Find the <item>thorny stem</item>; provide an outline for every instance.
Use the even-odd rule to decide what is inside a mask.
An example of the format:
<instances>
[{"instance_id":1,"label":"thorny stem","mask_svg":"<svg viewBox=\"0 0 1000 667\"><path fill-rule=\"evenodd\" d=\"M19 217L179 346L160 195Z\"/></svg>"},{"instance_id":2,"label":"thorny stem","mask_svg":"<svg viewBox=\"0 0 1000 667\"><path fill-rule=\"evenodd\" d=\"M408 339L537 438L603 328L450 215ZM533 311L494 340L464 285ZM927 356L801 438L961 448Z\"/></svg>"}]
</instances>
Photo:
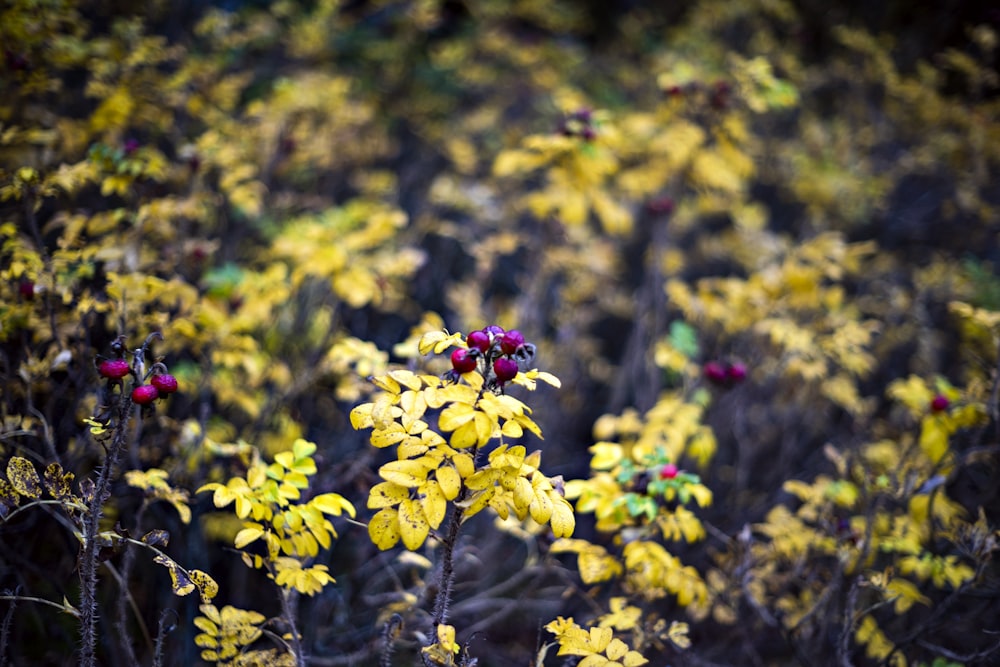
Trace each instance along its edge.
<instances>
[{"instance_id":1,"label":"thorny stem","mask_svg":"<svg viewBox=\"0 0 1000 667\"><path fill-rule=\"evenodd\" d=\"M458 536L463 520L462 511L457 507L451 518L447 534L443 540L443 550L441 564L440 582L434 605L433 620L434 628L446 623L454 582L454 553ZM433 644L435 635L427 641Z\"/></svg>"},{"instance_id":2,"label":"thorny stem","mask_svg":"<svg viewBox=\"0 0 1000 667\"><path fill-rule=\"evenodd\" d=\"M154 650L153 663L153 667L161 667L163 655L163 642L167 634L173 631L176 626L176 622L168 624L168 616L172 615L176 619L177 613L172 609L166 609L161 613L158 625L158 630Z\"/></svg>"},{"instance_id":3,"label":"thorny stem","mask_svg":"<svg viewBox=\"0 0 1000 667\"><path fill-rule=\"evenodd\" d=\"M98 617L96 600L98 556L97 538L104 503L110 498L112 476L123 451L127 448L129 424L133 405L131 396L123 391L119 397L117 418L112 440L89 502L83 530L83 547L80 564L81 598L80 602L81 638L80 667L96 667L96 646ZM141 348L134 350L134 365L140 378L143 374L145 354L153 340L163 338L158 331L148 335Z\"/></svg>"},{"instance_id":4,"label":"thorny stem","mask_svg":"<svg viewBox=\"0 0 1000 667\"><path fill-rule=\"evenodd\" d=\"M84 544L80 565L81 595L80 607L81 617L81 642L80 667L96 667L95 653L98 618L96 604L97 572L98 560L97 539L103 506L110 496L111 477L121 455L127 444L128 425L130 420L132 404L131 396L123 394L120 398L117 422L112 441L105 460L98 477L85 519L83 540Z\"/></svg>"}]
</instances>

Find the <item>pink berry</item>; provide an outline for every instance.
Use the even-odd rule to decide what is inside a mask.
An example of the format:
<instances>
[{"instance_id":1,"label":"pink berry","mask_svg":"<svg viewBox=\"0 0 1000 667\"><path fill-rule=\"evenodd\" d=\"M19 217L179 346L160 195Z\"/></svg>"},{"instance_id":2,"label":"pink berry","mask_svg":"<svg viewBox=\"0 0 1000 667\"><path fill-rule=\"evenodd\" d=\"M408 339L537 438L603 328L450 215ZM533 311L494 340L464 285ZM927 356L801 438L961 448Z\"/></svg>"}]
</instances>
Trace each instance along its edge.
<instances>
[{"instance_id":1,"label":"pink berry","mask_svg":"<svg viewBox=\"0 0 1000 667\"><path fill-rule=\"evenodd\" d=\"M504 383L514 378L518 372L518 367L516 361L502 357L494 360L493 368L497 381L501 383Z\"/></svg>"},{"instance_id":2,"label":"pink berry","mask_svg":"<svg viewBox=\"0 0 1000 667\"><path fill-rule=\"evenodd\" d=\"M678 469L676 465L672 463L666 463L661 469L659 475L660 479L674 479L678 473Z\"/></svg>"},{"instance_id":3,"label":"pink berry","mask_svg":"<svg viewBox=\"0 0 1000 667\"><path fill-rule=\"evenodd\" d=\"M134 388L131 395L134 403L141 405L146 405L150 404L159 397L159 392L156 387L150 384L151 385L141 385Z\"/></svg>"},{"instance_id":4,"label":"pink berry","mask_svg":"<svg viewBox=\"0 0 1000 667\"><path fill-rule=\"evenodd\" d=\"M525 339L519 330L510 330L503 334L500 340L500 346L501 350L504 354L511 355L521 346L525 344Z\"/></svg>"},{"instance_id":5,"label":"pink berry","mask_svg":"<svg viewBox=\"0 0 1000 667\"><path fill-rule=\"evenodd\" d=\"M722 363L715 361L710 361L704 365L703 370L704 376L710 381L716 384L723 384L726 380L728 375L726 367Z\"/></svg>"},{"instance_id":6,"label":"pink berry","mask_svg":"<svg viewBox=\"0 0 1000 667\"><path fill-rule=\"evenodd\" d=\"M461 374L467 373L475 370L477 363L476 358L469 354L469 350L460 348L452 352L451 356L451 360L454 370Z\"/></svg>"},{"instance_id":7,"label":"pink berry","mask_svg":"<svg viewBox=\"0 0 1000 667\"><path fill-rule=\"evenodd\" d=\"M740 362L733 362L727 369L727 375L728 379L735 383L739 383L745 380L747 376L747 369L746 365Z\"/></svg>"},{"instance_id":8,"label":"pink berry","mask_svg":"<svg viewBox=\"0 0 1000 667\"><path fill-rule=\"evenodd\" d=\"M162 374L154 375L150 380L151 385L157 389L159 397L163 398L167 395L176 392L178 388L178 383L176 379L172 374Z\"/></svg>"},{"instance_id":9,"label":"pink berry","mask_svg":"<svg viewBox=\"0 0 1000 667\"><path fill-rule=\"evenodd\" d=\"M112 379L121 379L130 373L130 367L128 362L123 359L109 359L100 362L98 369L100 375L105 378Z\"/></svg>"},{"instance_id":10,"label":"pink berry","mask_svg":"<svg viewBox=\"0 0 1000 667\"><path fill-rule=\"evenodd\" d=\"M945 410L949 407L950 403L949 399L945 396L941 394L936 394L931 402L930 407L933 412L941 412Z\"/></svg>"},{"instance_id":11,"label":"pink berry","mask_svg":"<svg viewBox=\"0 0 1000 667\"><path fill-rule=\"evenodd\" d=\"M483 331L473 331L468 334L466 342L469 347L479 349L481 353L486 353L490 346L491 341L489 335Z\"/></svg>"}]
</instances>

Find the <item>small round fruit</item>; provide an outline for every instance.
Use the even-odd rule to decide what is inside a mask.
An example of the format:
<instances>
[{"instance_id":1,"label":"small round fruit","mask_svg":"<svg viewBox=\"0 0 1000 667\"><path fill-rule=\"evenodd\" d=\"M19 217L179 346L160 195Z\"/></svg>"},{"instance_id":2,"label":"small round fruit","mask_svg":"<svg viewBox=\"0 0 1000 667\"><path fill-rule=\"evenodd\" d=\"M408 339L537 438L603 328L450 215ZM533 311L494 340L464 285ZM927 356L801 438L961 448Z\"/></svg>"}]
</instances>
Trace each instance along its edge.
<instances>
[{"instance_id":1,"label":"small round fruit","mask_svg":"<svg viewBox=\"0 0 1000 667\"><path fill-rule=\"evenodd\" d=\"M483 353L486 353L489 348L491 343L489 334L481 330L479 331L473 331L468 334L466 341L469 348L475 348L479 350Z\"/></svg>"},{"instance_id":2,"label":"small round fruit","mask_svg":"<svg viewBox=\"0 0 1000 667\"><path fill-rule=\"evenodd\" d=\"M725 382L728 375L726 367L722 363L715 361L710 361L704 365L703 370L704 376L710 381L717 384L721 384Z\"/></svg>"},{"instance_id":3,"label":"small round fruit","mask_svg":"<svg viewBox=\"0 0 1000 667\"><path fill-rule=\"evenodd\" d=\"M518 372L518 365L514 360L502 357L494 360L493 368L497 381L501 383L504 383L514 378Z\"/></svg>"},{"instance_id":4,"label":"small round fruit","mask_svg":"<svg viewBox=\"0 0 1000 667\"><path fill-rule=\"evenodd\" d=\"M17 287L20 295L27 300L32 300L35 295L35 283L29 280L22 280Z\"/></svg>"},{"instance_id":5,"label":"small round fruit","mask_svg":"<svg viewBox=\"0 0 1000 667\"><path fill-rule=\"evenodd\" d=\"M131 395L133 402L140 405L146 405L150 404L159 397L159 392L156 387L150 384L151 385L141 385L134 388Z\"/></svg>"},{"instance_id":6,"label":"small round fruit","mask_svg":"<svg viewBox=\"0 0 1000 667\"><path fill-rule=\"evenodd\" d=\"M661 469L659 475L660 479L666 480L676 478L678 473L678 469L676 465L672 463L666 463Z\"/></svg>"},{"instance_id":7,"label":"small round fruit","mask_svg":"<svg viewBox=\"0 0 1000 667\"><path fill-rule=\"evenodd\" d=\"M129 374L130 368L128 362L123 359L108 359L100 362L98 369L100 375L105 378L118 380Z\"/></svg>"},{"instance_id":8,"label":"small round fruit","mask_svg":"<svg viewBox=\"0 0 1000 667\"><path fill-rule=\"evenodd\" d=\"M743 382L747 376L747 366L741 362L735 362L727 367L727 376L729 380L735 383Z\"/></svg>"},{"instance_id":9,"label":"small round fruit","mask_svg":"<svg viewBox=\"0 0 1000 667\"><path fill-rule=\"evenodd\" d=\"M933 412L941 412L945 410L949 407L950 403L949 399L945 396L941 394L936 394L931 402L930 407Z\"/></svg>"},{"instance_id":10,"label":"small round fruit","mask_svg":"<svg viewBox=\"0 0 1000 667\"><path fill-rule=\"evenodd\" d=\"M477 363L476 359L471 355L467 349L459 348L452 352L451 357L452 365L455 371L461 374L467 373L475 370Z\"/></svg>"},{"instance_id":11,"label":"small round fruit","mask_svg":"<svg viewBox=\"0 0 1000 667\"><path fill-rule=\"evenodd\" d=\"M500 340L500 348L503 353L509 355L513 354L520 347L525 344L525 339L519 330L511 330L504 333Z\"/></svg>"},{"instance_id":12,"label":"small round fruit","mask_svg":"<svg viewBox=\"0 0 1000 667\"><path fill-rule=\"evenodd\" d=\"M157 389L160 398L162 398L177 391L178 387L178 383L175 377L170 374L165 373L152 376L150 380L151 385Z\"/></svg>"}]
</instances>

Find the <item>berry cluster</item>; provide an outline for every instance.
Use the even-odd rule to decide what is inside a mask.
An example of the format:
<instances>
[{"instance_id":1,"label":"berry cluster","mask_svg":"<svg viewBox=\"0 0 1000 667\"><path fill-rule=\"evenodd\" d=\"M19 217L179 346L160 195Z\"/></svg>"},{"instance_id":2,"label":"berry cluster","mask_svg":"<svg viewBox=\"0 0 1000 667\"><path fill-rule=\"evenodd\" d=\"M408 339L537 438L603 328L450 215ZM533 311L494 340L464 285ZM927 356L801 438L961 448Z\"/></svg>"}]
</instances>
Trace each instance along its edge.
<instances>
[{"instance_id":1,"label":"berry cluster","mask_svg":"<svg viewBox=\"0 0 1000 667\"><path fill-rule=\"evenodd\" d=\"M452 380L457 381L458 377L478 369L492 387L502 389L505 383L513 379L522 367L526 367L534 357L536 346L527 342L521 332L515 329L507 331L496 325L491 325L479 330L470 332L466 338L467 348L457 348L451 354L452 369L448 374Z\"/></svg>"},{"instance_id":2,"label":"berry cluster","mask_svg":"<svg viewBox=\"0 0 1000 667\"><path fill-rule=\"evenodd\" d=\"M708 361L703 368L703 373L706 379L716 386L730 387L743 382L747 378L748 370L744 363L737 361Z\"/></svg>"},{"instance_id":3,"label":"berry cluster","mask_svg":"<svg viewBox=\"0 0 1000 667\"><path fill-rule=\"evenodd\" d=\"M137 383L131 393L131 398L134 403L145 406L151 404L157 399L163 399L178 390L178 382L163 363L158 362L152 365L147 374L141 378L142 359L146 349L151 341L152 335L140 350L134 353L134 361L131 365L125 358L124 337L120 337L111 346L116 356L112 358L98 358L97 369L100 376L108 380L109 392L116 386L121 387L126 376L131 375L135 378ZM143 380L148 379L150 384L143 384Z\"/></svg>"}]
</instances>

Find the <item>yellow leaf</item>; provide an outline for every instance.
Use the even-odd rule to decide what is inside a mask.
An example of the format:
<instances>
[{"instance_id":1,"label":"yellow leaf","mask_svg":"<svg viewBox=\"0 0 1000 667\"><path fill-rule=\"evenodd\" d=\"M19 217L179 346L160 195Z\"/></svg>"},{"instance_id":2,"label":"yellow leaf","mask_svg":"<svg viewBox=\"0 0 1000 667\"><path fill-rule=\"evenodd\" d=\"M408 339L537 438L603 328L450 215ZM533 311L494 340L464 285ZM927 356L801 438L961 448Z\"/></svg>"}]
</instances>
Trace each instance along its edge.
<instances>
[{"instance_id":1,"label":"yellow leaf","mask_svg":"<svg viewBox=\"0 0 1000 667\"><path fill-rule=\"evenodd\" d=\"M369 522L368 527L369 536L373 543L382 551L388 550L397 544L401 537L397 511L391 508L385 508L376 513Z\"/></svg>"},{"instance_id":2,"label":"yellow leaf","mask_svg":"<svg viewBox=\"0 0 1000 667\"><path fill-rule=\"evenodd\" d=\"M389 507L394 507L399 504L402 500L408 498L410 494L409 488L392 482L382 482L377 484L370 490L367 505L368 509L379 509Z\"/></svg>"},{"instance_id":3,"label":"yellow leaf","mask_svg":"<svg viewBox=\"0 0 1000 667\"><path fill-rule=\"evenodd\" d=\"M243 529L238 532L234 539L234 545L237 549L241 549L244 547L260 538L265 532L258 524L253 524L252 527L248 527Z\"/></svg>"},{"instance_id":4,"label":"yellow leaf","mask_svg":"<svg viewBox=\"0 0 1000 667\"><path fill-rule=\"evenodd\" d=\"M444 464L435 471L435 475L444 497L448 500L452 500L457 497L461 489L462 480L458 471L450 465Z\"/></svg>"},{"instance_id":5,"label":"yellow leaf","mask_svg":"<svg viewBox=\"0 0 1000 667\"><path fill-rule=\"evenodd\" d=\"M604 470L612 468L619 463L623 456L623 450L622 446L616 443L608 442L598 442L588 449L593 455L591 462L591 467L596 470Z\"/></svg>"},{"instance_id":6,"label":"yellow leaf","mask_svg":"<svg viewBox=\"0 0 1000 667\"><path fill-rule=\"evenodd\" d=\"M398 513L398 525L403 542L407 549L413 551L419 548L425 541L429 532L430 526L424 513L423 508L418 500L406 499L399 504Z\"/></svg>"},{"instance_id":7,"label":"yellow leaf","mask_svg":"<svg viewBox=\"0 0 1000 667\"><path fill-rule=\"evenodd\" d=\"M438 426L441 431L448 432L454 431L465 424L474 419L477 412L472 405L464 403L455 403L444 409L440 414L438 420Z\"/></svg>"},{"instance_id":8,"label":"yellow leaf","mask_svg":"<svg viewBox=\"0 0 1000 667\"><path fill-rule=\"evenodd\" d=\"M933 463L938 463L948 450L948 429L943 419L937 415L929 415L922 420L919 444L921 449Z\"/></svg>"},{"instance_id":9,"label":"yellow leaf","mask_svg":"<svg viewBox=\"0 0 1000 667\"><path fill-rule=\"evenodd\" d=\"M414 460L404 460L402 461L394 461L384 464L379 470L379 475L385 480L409 488L416 488L426 481L429 470L427 466L421 462Z\"/></svg>"},{"instance_id":10,"label":"yellow leaf","mask_svg":"<svg viewBox=\"0 0 1000 667\"><path fill-rule=\"evenodd\" d=\"M445 516L447 508L447 502L440 486L437 481L431 480L421 488L424 494L421 500L425 516L431 528L436 529L439 527Z\"/></svg>"},{"instance_id":11,"label":"yellow leaf","mask_svg":"<svg viewBox=\"0 0 1000 667\"><path fill-rule=\"evenodd\" d=\"M42 489L39 477L30 461L22 457L14 456L9 460L6 471L8 479L11 485L17 492L23 496L36 499L40 497L42 493Z\"/></svg>"},{"instance_id":12,"label":"yellow leaf","mask_svg":"<svg viewBox=\"0 0 1000 667\"><path fill-rule=\"evenodd\" d=\"M314 497L308 504L326 514L341 515L342 511L346 511L352 518L356 516L356 511L353 504L338 494L334 493L327 493Z\"/></svg>"},{"instance_id":13,"label":"yellow leaf","mask_svg":"<svg viewBox=\"0 0 1000 667\"><path fill-rule=\"evenodd\" d=\"M550 525L554 535L557 538L565 538L571 536L575 529L575 517L571 504L556 494L551 497L552 501L552 512L550 518Z\"/></svg>"}]
</instances>

